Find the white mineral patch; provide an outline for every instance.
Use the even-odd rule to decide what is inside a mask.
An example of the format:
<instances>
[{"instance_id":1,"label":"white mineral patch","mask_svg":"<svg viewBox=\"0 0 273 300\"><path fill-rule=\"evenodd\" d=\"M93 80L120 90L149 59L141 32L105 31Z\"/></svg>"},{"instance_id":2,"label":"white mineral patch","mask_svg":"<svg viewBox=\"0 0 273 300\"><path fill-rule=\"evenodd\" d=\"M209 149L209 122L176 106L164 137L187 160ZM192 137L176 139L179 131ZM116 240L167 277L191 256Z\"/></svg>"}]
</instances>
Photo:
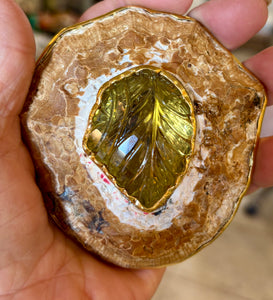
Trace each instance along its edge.
<instances>
[{"instance_id":1,"label":"white mineral patch","mask_svg":"<svg viewBox=\"0 0 273 300\"><path fill-rule=\"evenodd\" d=\"M128 55L124 55L122 59L122 60L119 61L119 65L121 65L127 62L133 62L130 60L130 56ZM124 72L123 70L122 72Z\"/></svg>"},{"instance_id":2,"label":"white mineral patch","mask_svg":"<svg viewBox=\"0 0 273 300\"><path fill-rule=\"evenodd\" d=\"M75 141L77 152L79 155L81 162L87 170L90 177L99 191L104 200L107 207L110 210L119 218L120 222L128 224L142 230L146 230L155 229L159 231L170 227L173 219L181 213L181 206L185 203L189 203L193 198L192 188L197 182L193 182L193 178L199 178L194 174L194 168L192 169L193 173L189 172L183 179L183 181L175 190L171 197L171 201L168 200L166 207L161 213L156 216L152 213L146 213L139 209L127 199L111 181L107 177L102 171L84 152L82 145L83 138L88 124L89 115L93 106L96 101L97 94L101 86L112 78L129 69L136 66L133 65L121 71L114 70L109 76L103 75L95 79L89 79L87 87L83 90L81 90L82 95L78 95L80 100L79 105L80 110L75 122ZM129 55L124 55L123 59L120 62L120 64L127 62L133 63L130 59ZM158 60L161 64L164 60L158 55L153 55L152 60Z\"/></svg>"},{"instance_id":3,"label":"white mineral patch","mask_svg":"<svg viewBox=\"0 0 273 300\"><path fill-rule=\"evenodd\" d=\"M159 41L158 40L155 44L155 47L162 50L166 51L169 47L168 45L164 45Z\"/></svg>"}]
</instances>

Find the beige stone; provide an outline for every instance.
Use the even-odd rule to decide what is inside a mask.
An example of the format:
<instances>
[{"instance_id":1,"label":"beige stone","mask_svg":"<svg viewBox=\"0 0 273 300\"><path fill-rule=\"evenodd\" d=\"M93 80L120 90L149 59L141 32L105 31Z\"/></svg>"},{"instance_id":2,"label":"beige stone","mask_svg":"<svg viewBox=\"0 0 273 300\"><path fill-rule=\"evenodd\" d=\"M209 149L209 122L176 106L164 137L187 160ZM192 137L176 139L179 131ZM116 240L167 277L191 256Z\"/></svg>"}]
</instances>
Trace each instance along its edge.
<instances>
[{"instance_id":1,"label":"beige stone","mask_svg":"<svg viewBox=\"0 0 273 300\"><path fill-rule=\"evenodd\" d=\"M22 115L25 138L34 159L38 175L38 182L43 192L46 205L50 214L59 226L68 234L79 241L85 248L107 260L123 267L153 267L179 262L194 254L218 236L231 220L250 181L254 152L266 103L266 95L260 82L238 62L234 56L227 50L204 28L196 21L190 18L132 7L120 9L100 18L66 29L55 38L38 62L32 85ZM106 175L82 150L82 139L88 124L88 118L101 86L115 76L140 65L150 65L171 73L183 85L193 104L196 122L195 143L187 171L183 178L163 207L154 212L147 213L139 209L127 199Z\"/></svg>"}]
</instances>

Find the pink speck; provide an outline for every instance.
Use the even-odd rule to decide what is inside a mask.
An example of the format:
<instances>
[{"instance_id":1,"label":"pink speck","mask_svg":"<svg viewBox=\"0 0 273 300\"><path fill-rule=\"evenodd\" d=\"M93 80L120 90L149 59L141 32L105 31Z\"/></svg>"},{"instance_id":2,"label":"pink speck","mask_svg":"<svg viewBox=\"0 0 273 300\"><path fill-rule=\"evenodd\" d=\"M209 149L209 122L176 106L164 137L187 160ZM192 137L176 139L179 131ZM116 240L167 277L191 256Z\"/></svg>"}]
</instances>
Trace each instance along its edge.
<instances>
[{"instance_id":1,"label":"pink speck","mask_svg":"<svg viewBox=\"0 0 273 300\"><path fill-rule=\"evenodd\" d=\"M102 173L100 176L101 180L104 176Z\"/></svg>"},{"instance_id":2,"label":"pink speck","mask_svg":"<svg viewBox=\"0 0 273 300\"><path fill-rule=\"evenodd\" d=\"M103 179L103 180L105 183L110 184L110 181L106 178Z\"/></svg>"}]
</instances>

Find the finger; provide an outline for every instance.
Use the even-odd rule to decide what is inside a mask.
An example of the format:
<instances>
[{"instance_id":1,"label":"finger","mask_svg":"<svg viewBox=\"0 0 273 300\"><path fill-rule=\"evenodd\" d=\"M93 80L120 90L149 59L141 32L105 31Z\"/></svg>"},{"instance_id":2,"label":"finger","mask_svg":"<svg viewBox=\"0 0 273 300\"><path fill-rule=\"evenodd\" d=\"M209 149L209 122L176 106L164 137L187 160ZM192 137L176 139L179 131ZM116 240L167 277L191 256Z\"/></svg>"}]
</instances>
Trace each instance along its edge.
<instances>
[{"instance_id":1,"label":"finger","mask_svg":"<svg viewBox=\"0 0 273 300\"><path fill-rule=\"evenodd\" d=\"M273 136L273 105L269 106L266 107L268 108L266 108L262 124L261 133L260 137L268 137Z\"/></svg>"},{"instance_id":2,"label":"finger","mask_svg":"<svg viewBox=\"0 0 273 300\"><path fill-rule=\"evenodd\" d=\"M264 187L268 187L273 185L273 155L272 157L273 149L273 124L272 120L273 112L273 107L271 106L273 103L273 84L272 80L273 76L273 46L261 52L244 62L245 66L250 70L262 81L265 87L267 93L268 99L268 106L266 110L261 133L262 138L260 139L259 144L256 155L255 162L254 170L252 180L252 185L250 189L250 192L258 188Z\"/></svg>"},{"instance_id":3,"label":"finger","mask_svg":"<svg viewBox=\"0 0 273 300\"><path fill-rule=\"evenodd\" d=\"M213 33L220 42L229 49L233 49L238 47L247 41L262 28L266 21L268 13L266 1L262 0L211 0L192 10L189 15L198 20Z\"/></svg>"},{"instance_id":4,"label":"finger","mask_svg":"<svg viewBox=\"0 0 273 300\"><path fill-rule=\"evenodd\" d=\"M35 47L31 29L25 15L13 0L0 0L0 63L1 67L0 78L0 190L0 260L1 275L7 284L2 285L5 289L11 286L15 289L19 278L24 275L28 279L32 266L31 261L35 264L37 257L41 254L45 239L44 238L48 222L41 195L35 184L30 157L22 143L20 129L19 114L28 91L35 63ZM15 279L13 266L19 266L20 259L25 267L19 268Z\"/></svg>"},{"instance_id":5,"label":"finger","mask_svg":"<svg viewBox=\"0 0 273 300\"><path fill-rule=\"evenodd\" d=\"M35 63L35 46L31 28L27 19L21 9L17 6L13 0L0 0L0 63L1 67L0 78L0 173L0 200L1 206L0 217L1 223L15 215L24 208L24 203L20 200L24 193L29 195L28 185L22 183L34 179L28 176L33 171L30 159L25 149L22 145L19 117L18 117L25 99L30 84ZM19 185L21 189L16 195L15 190ZM27 173L22 173L24 169ZM7 201L7 199L12 199L12 201Z\"/></svg>"},{"instance_id":6,"label":"finger","mask_svg":"<svg viewBox=\"0 0 273 300\"><path fill-rule=\"evenodd\" d=\"M259 144L256 155L254 170L252 181L253 186L258 187L268 187L273 186L273 155L272 157L273 149L273 137L267 137L265 138L261 138L259 142Z\"/></svg>"},{"instance_id":7,"label":"finger","mask_svg":"<svg viewBox=\"0 0 273 300\"><path fill-rule=\"evenodd\" d=\"M145 291L143 288L143 290L145 297L142 298L145 299L151 299L154 294L156 291L161 281L163 276L166 269L164 268L160 268L156 269L152 269L140 270L134 271L143 283L142 286L145 287ZM149 282L148 286L147 283L147 282Z\"/></svg>"},{"instance_id":8,"label":"finger","mask_svg":"<svg viewBox=\"0 0 273 300\"><path fill-rule=\"evenodd\" d=\"M273 47L270 47L261 52L244 62L244 65L256 75L263 83L267 92L268 100L268 105L273 105L273 79L272 81L273 75Z\"/></svg>"},{"instance_id":9,"label":"finger","mask_svg":"<svg viewBox=\"0 0 273 300\"><path fill-rule=\"evenodd\" d=\"M100 299L106 299L111 293L114 287L120 286L120 282L123 282L123 290L118 289L116 295L120 299L128 299L128 294L134 295L133 299L151 299L159 284L165 271L165 268L147 269L128 269L106 264L84 252L84 256L81 257L82 263L85 269L86 278L92 282L92 285L87 285L87 293L93 296L93 298ZM101 278L105 278L102 290L101 287Z\"/></svg>"},{"instance_id":10,"label":"finger","mask_svg":"<svg viewBox=\"0 0 273 300\"><path fill-rule=\"evenodd\" d=\"M155 10L166 11L179 14L185 14L188 10L192 4L192 0L167 0L169 1L163 0L160 1L156 0L105 0L93 6L84 13L80 20L80 21L84 21L93 18L111 11L120 7L132 5L140 6L150 8Z\"/></svg>"},{"instance_id":11,"label":"finger","mask_svg":"<svg viewBox=\"0 0 273 300\"><path fill-rule=\"evenodd\" d=\"M20 142L20 130L18 116L22 108L30 83L35 63L35 45L30 25L21 9L11 0L0 0L0 63L1 67L0 78L0 156L8 152Z\"/></svg>"},{"instance_id":12,"label":"finger","mask_svg":"<svg viewBox=\"0 0 273 300\"><path fill-rule=\"evenodd\" d=\"M30 83L35 62L35 45L30 25L21 9L11 0L0 0L0 63L1 67L0 78L0 115L5 117L19 113L25 98Z\"/></svg>"}]
</instances>

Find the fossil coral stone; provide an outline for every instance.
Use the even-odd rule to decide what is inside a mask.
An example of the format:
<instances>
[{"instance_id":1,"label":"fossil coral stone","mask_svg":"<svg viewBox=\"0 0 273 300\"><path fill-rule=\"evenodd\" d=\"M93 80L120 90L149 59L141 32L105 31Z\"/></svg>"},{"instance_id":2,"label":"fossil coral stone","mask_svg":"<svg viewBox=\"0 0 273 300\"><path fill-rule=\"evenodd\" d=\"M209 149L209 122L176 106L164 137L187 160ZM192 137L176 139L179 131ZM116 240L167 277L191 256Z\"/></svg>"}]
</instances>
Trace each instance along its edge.
<instances>
[{"instance_id":1,"label":"fossil coral stone","mask_svg":"<svg viewBox=\"0 0 273 300\"><path fill-rule=\"evenodd\" d=\"M126 7L98 18L66 29L54 38L38 62L28 97L21 116L25 140L29 147L37 170L37 181L43 193L46 206L51 216L63 231L78 241L87 249L108 261L121 266L134 268L159 266L179 262L195 253L219 235L231 220L250 182L254 152L266 103L264 88L255 77L249 72L201 25L193 19L137 7Z\"/></svg>"}]
</instances>

